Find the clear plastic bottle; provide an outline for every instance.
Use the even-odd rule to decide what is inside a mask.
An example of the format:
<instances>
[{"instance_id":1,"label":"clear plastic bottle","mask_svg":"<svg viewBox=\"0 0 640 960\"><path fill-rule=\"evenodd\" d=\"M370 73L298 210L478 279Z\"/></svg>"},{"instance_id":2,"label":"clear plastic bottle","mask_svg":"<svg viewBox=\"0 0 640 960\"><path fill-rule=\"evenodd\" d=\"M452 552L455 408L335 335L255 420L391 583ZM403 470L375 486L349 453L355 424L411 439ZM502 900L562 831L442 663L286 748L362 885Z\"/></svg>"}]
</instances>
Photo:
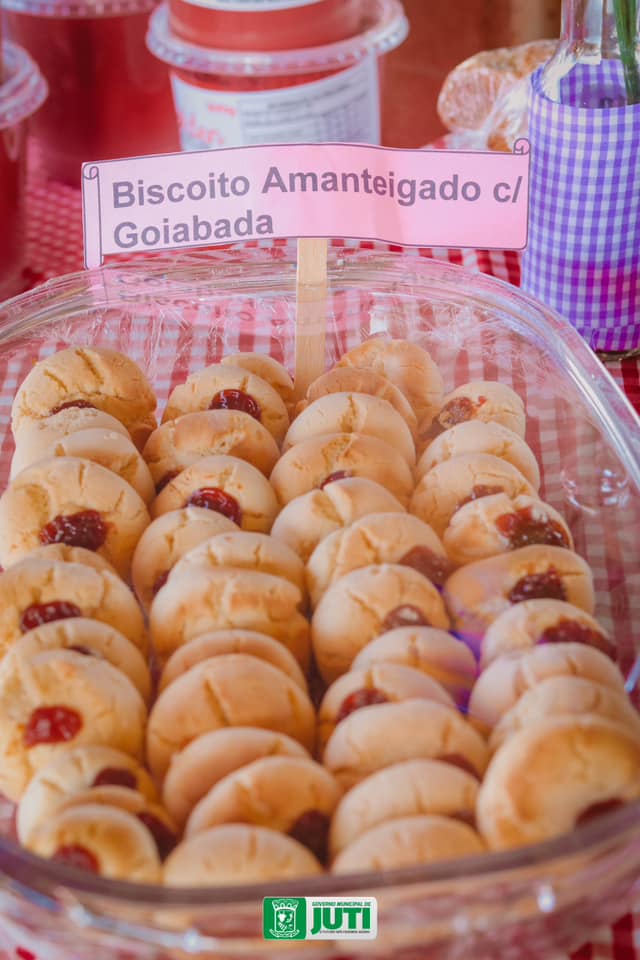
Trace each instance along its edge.
<instances>
[{"instance_id":1,"label":"clear plastic bottle","mask_svg":"<svg viewBox=\"0 0 640 960\"><path fill-rule=\"evenodd\" d=\"M590 108L606 108L623 106L640 101L640 6L628 0L562 0L562 32L557 52L544 69L541 80L541 90L549 99L559 103L571 102L575 106ZM604 60L620 61L623 67L617 81L609 77L604 84L600 72L594 72L592 82L586 72L591 68L600 66ZM580 75L580 84L575 84L576 74Z\"/></svg>"}]
</instances>

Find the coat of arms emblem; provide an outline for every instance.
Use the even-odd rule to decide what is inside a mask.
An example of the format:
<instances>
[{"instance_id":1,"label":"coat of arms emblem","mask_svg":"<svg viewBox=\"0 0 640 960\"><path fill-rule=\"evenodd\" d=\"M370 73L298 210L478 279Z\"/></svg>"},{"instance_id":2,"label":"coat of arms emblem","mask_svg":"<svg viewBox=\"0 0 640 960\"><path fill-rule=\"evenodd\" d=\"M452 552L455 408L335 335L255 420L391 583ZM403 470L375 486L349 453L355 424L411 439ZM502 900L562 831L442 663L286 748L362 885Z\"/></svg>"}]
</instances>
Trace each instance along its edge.
<instances>
[{"instance_id":1,"label":"coat of arms emblem","mask_svg":"<svg viewBox=\"0 0 640 960\"><path fill-rule=\"evenodd\" d=\"M272 908L273 928L269 931L275 939L282 939L295 938L299 936L296 914L299 905L299 901L295 899L288 900L272 901Z\"/></svg>"}]
</instances>

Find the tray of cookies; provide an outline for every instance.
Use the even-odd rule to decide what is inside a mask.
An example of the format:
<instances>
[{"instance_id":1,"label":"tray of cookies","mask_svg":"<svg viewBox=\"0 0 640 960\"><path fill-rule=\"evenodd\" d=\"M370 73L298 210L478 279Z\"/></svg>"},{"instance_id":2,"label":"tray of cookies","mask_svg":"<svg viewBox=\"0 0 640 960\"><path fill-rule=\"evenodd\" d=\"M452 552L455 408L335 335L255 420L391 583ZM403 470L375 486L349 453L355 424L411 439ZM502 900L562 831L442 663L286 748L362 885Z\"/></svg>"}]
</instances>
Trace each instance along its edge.
<instances>
[{"instance_id":1,"label":"tray of cookies","mask_svg":"<svg viewBox=\"0 0 640 960\"><path fill-rule=\"evenodd\" d=\"M330 259L322 371L303 392L295 382L296 260L258 249L155 258L55 280L0 307L0 624L0 960L165 960L272 957L519 958L572 949L625 910L640 879L640 719L636 712L640 609L640 433L631 407L569 324L508 285L448 264L390 253L334 251ZM371 941L271 943L262 938L262 897L376 896L379 937Z\"/></svg>"}]
</instances>

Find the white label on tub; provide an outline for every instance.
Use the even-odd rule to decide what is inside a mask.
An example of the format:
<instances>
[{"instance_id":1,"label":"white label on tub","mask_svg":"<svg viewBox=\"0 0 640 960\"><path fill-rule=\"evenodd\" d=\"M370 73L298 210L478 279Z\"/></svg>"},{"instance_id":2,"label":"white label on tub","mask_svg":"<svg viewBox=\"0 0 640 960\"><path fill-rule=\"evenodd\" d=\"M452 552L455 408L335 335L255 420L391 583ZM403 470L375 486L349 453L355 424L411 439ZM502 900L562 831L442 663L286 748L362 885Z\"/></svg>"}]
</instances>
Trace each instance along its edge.
<instances>
[{"instance_id":1,"label":"white label on tub","mask_svg":"<svg viewBox=\"0 0 640 960\"><path fill-rule=\"evenodd\" d=\"M227 12L269 12L280 10L292 9L317 4L323 0L189 0L196 5Z\"/></svg>"},{"instance_id":2,"label":"white label on tub","mask_svg":"<svg viewBox=\"0 0 640 960\"><path fill-rule=\"evenodd\" d=\"M380 114L376 57L368 57L359 64L326 78L297 86L256 92L227 92L210 90L190 83L172 73L173 94L180 127L182 148L186 151L271 143L292 143L325 141L380 144Z\"/></svg>"}]
</instances>

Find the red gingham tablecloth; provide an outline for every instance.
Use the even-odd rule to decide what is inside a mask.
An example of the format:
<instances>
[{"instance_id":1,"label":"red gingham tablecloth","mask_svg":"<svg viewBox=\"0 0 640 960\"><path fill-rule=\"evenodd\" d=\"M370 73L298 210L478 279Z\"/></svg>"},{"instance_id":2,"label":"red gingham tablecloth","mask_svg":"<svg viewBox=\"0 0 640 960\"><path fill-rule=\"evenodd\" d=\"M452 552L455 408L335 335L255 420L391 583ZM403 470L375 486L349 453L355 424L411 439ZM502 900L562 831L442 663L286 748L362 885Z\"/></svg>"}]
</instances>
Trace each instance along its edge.
<instances>
[{"instance_id":1,"label":"red gingham tablecloth","mask_svg":"<svg viewBox=\"0 0 640 960\"><path fill-rule=\"evenodd\" d=\"M82 232L80 191L72 187L45 180L38 171L37 156L33 156L28 187L28 237L26 285L33 286L58 275L82 270ZM610 928L600 930L595 937L572 955L572 960L640 960L640 901L635 913L626 915ZM438 257L499 278L518 286L520 279L519 255L513 252L421 249L413 252L418 256ZM640 358L631 358L607 363L607 369L624 390L636 410L640 413ZM19 946L15 952L15 960L40 960ZM375 245L360 241L355 246L366 248ZM555 957L547 960L561 960Z\"/></svg>"}]
</instances>

